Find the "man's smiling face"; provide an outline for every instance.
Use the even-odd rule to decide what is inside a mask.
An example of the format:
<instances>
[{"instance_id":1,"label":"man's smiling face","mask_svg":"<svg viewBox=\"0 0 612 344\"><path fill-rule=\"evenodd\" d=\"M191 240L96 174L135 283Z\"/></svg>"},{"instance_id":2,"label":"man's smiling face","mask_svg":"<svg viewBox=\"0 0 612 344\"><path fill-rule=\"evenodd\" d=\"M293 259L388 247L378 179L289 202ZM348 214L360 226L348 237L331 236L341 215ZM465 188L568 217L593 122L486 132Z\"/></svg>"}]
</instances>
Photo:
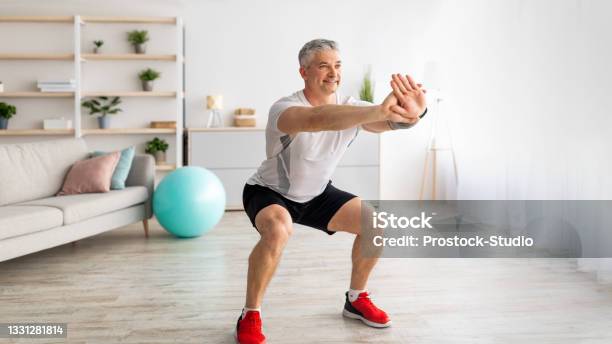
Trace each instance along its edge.
<instances>
[{"instance_id":1,"label":"man's smiling face","mask_svg":"<svg viewBox=\"0 0 612 344\"><path fill-rule=\"evenodd\" d=\"M306 84L306 87L318 93L321 93L325 95L330 95L336 92L341 80L341 63L338 51L330 49L319 51L314 53L306 67L301 67L300 72Z\"/></svg>"}]
</instances>

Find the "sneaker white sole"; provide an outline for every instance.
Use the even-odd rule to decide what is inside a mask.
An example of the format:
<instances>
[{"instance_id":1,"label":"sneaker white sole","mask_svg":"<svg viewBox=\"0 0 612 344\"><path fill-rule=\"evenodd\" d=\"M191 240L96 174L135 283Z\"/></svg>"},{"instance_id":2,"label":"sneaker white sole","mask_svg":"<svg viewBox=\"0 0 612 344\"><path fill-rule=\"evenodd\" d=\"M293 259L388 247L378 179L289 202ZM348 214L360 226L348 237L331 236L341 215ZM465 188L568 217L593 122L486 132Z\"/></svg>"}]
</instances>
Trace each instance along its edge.
<instances>
[{"instance_id":1,"label":"sneaker white sole","mask_svg":"<svg viewBox=\"0 0 612 344\"><path fill-rule=\"evenodd\" d=\"M344 308L342 313L345 317L353 319L360 320L365 324L371 327L380 328L385 328L391 326L392 322L388 321L389 322L383 324L370 321L364 318L365 317L350 312L345 309Z\"/></svg>"}]
</instances>

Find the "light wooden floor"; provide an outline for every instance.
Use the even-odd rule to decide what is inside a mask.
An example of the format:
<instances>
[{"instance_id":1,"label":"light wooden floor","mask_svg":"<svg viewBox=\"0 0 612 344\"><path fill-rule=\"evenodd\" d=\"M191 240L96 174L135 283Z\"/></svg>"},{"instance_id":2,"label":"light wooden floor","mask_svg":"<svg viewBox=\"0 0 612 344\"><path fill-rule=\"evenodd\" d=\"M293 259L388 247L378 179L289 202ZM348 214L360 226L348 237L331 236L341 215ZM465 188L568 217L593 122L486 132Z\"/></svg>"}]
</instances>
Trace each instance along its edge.
<instances>
[{"instance_id":1,"label":"light wooden floor","mask_svg":"<svg viewBox=\"0 0 612 344\"><path fill-rule=\"evenodd\" d=\"M388 259L381 261L372 277L370 288L378 304L389 312L394 322L394 327L381 330L368 328L356 321L340 317L349 276L351 236L342 233L331 237L304 227L298 227L287 248L276 278L272 281L263 310L264 324L269 343L612 343L612 288L596 284L587 274L576 272L570 260L504 259ZM145 239L140 224L123 228L81 241L74 247L67 245L0 264L0 322L68 322L69 343L233 343L232 330L243 303L247 257L258 236L242 212L229 212L218 227L203 237L185 240L172 238L153 222L150 239ZM11 343L56 343L58 340L22 339Z\"/></svg>"}]
</instances>

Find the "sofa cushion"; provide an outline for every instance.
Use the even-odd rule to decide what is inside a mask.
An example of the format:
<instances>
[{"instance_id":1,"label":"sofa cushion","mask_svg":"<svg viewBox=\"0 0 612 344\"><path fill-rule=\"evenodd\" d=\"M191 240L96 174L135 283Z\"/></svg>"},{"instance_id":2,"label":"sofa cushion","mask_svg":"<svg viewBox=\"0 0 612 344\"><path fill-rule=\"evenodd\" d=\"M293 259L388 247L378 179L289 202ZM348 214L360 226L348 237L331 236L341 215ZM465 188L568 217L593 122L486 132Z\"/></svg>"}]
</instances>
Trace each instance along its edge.
<instances>
[{"instance_id":1,"label":"sofa cushion","mask_svg":"<svg viewBox=\"0 0 612 344\"><path fill-rule=\"evenodd\" d=\"M73 139L17 144L8 144L0 145L0 206L15 203L38 199L53 196L60 190L67 172L76 161L87 157L87 148L83 139Z\"/></svg>"},{"instance_id":2,"label":"sofa cushion","mask_svg":"<svg viewBox=\"0 0 612 344\"><path fill-rule=\"evenodd\" d=\"M0 209L0 240L35 232L60 226L63 224L63 215L62 211L54 207L36 206L2 206Z\"/></svg>"},{"instance_id":3,"label":"sofa cushion","mask_svg":"<svg viewBox=\"0 0 612 344\"><path fill-rule=\"evenodd\" d=\"M111 183L111 189L115 190L124 189L126 185L125 184L129 174L133 161L135 154L135 148L136 147L132 146L125 149L121 150L121 156L119 161L112 176ZM96 157L106 155L111 153L99 151L94 151L91 156Z\"/></svg>"},{"instance_id":4,"label":"sofa cushion","mask_svg":"<svg viewBox=\"0 0 612 344\"><path fill-rule=\"evenodd\" d=\"M135 186L133 187L128 187L122 190L114 190L104 193L86 194L72 195L53 197L21 203L17 206L30 206L34 205L43 206L54 207L63 211L64 219L64 225L68 225L101 215L132 206L137 204L144 203L149 197L147 188L142 186Z\"/></svg>"},{"instance_id":5,"label":"sofa cushion","mask_svg":"<svg viewBox=\"0 0 612 344\"><path fill-rule=\"evenodd\" d=\"M120 152L115 152L110 154L89 159L77 161L70 170L67 175L61 191L57 195L72 195L86 193L97 193L110 191L111 181L112 176L121 156Z\"/></svg>"}]
</instances>

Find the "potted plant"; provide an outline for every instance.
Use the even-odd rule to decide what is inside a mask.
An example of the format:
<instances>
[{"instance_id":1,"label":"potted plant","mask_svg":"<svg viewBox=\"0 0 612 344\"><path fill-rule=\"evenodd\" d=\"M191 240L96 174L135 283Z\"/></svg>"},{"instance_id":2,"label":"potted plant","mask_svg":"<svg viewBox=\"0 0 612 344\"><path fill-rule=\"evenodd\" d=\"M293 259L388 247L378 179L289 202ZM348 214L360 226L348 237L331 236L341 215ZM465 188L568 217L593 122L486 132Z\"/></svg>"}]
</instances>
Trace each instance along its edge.
<instances>
[{"instance_id":1,"label":"potted plant","mask_svg":"<svg viewBox=\"0 0 612 344\"><path fill-rule=\"evenodd\" d=\"M82 106L90 110L90 115L101 114L98 118L99 129L105 129L110 127L110 118L106 115L112 115L123 111L118 106L121 102L120 97L115 97L111 99L105 96L101 96L96 99L89 100L82 103Z\"/></svg>"},{"instance_id":2,"label":"potted plant","mask_svg":"<svg viewBox=\"0 0 612 344\"><path fill-rule=\"evenodd\" d=\"M364 77L362 85L360 91L360 99L372 103L374 102L374 94L373 85L371 79L369 71Z\"/></svg>"},{"instance_id":3,"label":"potted plant","mask_svg":"<svg viewBox=\"0 0 612 344\"><path fill-rule=\"evenodd\" d=\"M2 102L0 102L0 129L3 130L7 129L9 119L14 115L16 115L16 107L12 105Z\"/></svg>"},{"instance_id":4,"label":"potted plant","mask_svg":"<svg viewBox=\"0 0 612 344\"><path fill-rule=\"evenodd\" d=\"M102 40L96 40L92 42L94 43L94 46L93 53L96 54L98 54L100 52L101 48L104 43L104 41Z\"/></svg>"},{"instance_id":5,"label":"potted plant","mask_svg":"<svg viewBox=\"0 0 612 344\"><path fill-rule=\"evenodd\" d=\"M148 31L144 30L138 31L140 30L136 30L128 32L128 41L133 45L136 54L145 54L146 50L146 46L145 44L149 39L148 35Z\"/></svg>"},{"instance_id":6,"label":"potted plant","mask_svg":"<svg viewBox=\"0 0 612 344\"><path fill-rule=\"evenodd\" d=\"M169 146L169 144L164 140L156 137L152 140L147 142L145 152L154 156L157 165L166 163L166 152Z\"/></svg>"},{"instance_id":7,"label":"potted plant","mask_svg":"<svg viewBox=\"0 0 612 344\"><path fill-rule=\"evenodd\" d=\"M160 77L160 72L157 71L150 68L146 68L148 69L142 71L139 73L139 77L142 83L142 87L144 91L153 91L153 81Z\"/></svg>"}]
</instances>

